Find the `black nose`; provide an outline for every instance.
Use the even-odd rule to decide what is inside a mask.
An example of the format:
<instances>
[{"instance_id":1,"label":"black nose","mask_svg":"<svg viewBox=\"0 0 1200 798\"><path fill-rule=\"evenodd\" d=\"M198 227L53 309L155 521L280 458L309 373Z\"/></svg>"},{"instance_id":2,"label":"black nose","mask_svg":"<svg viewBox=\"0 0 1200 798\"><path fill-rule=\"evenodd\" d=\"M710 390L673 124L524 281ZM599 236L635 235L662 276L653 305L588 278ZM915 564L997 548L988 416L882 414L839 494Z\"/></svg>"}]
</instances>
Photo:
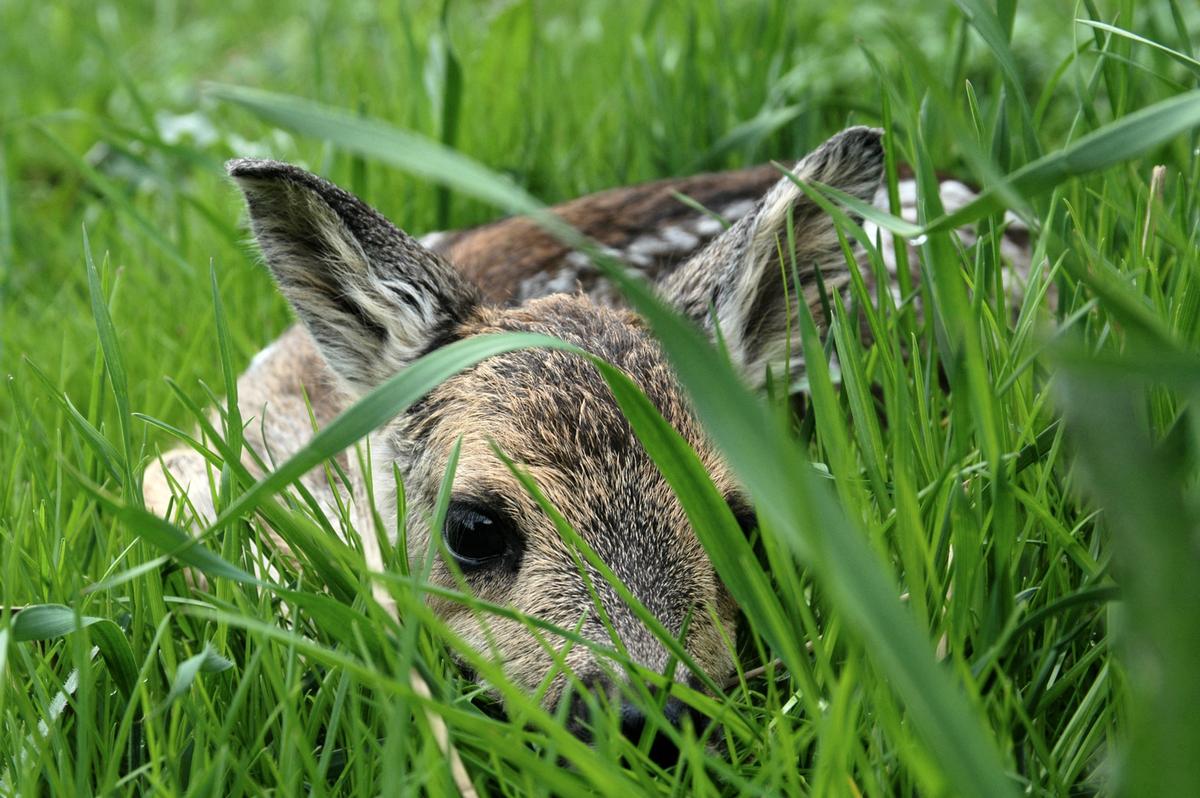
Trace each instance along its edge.
<instances>
[{"instance_id":1,"label":"black nose","mask_svg":"<svg viewBox=\"0 0 1200 798\"><path fill-rule=\"evenodd\" d=\"M624 736L636 745L641 743L647 731L647 720L644 712L634 704L624 700L621 707L621 729ZM664 731L652 729L653 738L650 742L649 757L656 764L665 769L674 766L679 758L679 750L670 737ZM684 716L688 714L688 709L684 703L676 698L670 697L663 708L663 715L674 727L679 728Z\"/></svg>"}]
</instances>

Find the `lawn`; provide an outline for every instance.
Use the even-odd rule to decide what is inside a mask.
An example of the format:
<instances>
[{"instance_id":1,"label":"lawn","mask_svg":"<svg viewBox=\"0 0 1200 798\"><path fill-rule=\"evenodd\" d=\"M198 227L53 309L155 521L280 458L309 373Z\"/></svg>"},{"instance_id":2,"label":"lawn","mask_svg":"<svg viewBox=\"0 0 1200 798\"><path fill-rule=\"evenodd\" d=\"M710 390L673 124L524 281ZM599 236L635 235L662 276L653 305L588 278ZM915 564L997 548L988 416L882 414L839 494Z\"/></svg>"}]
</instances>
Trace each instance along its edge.
<instances>
[{"instance_id":1,"label":"lawn","mask_svg":"<svg viewBox=\"0 0 1200 798\"><path fill-rule=\"evenodd\" d=\"M1015 0L847 4L788 1L339 3L181 2L17 3L0 3L0 421L0 795L492 794L509 795L1187 795L1200 783L1200 417L1200 8L1177 0L1019 3ZM902 163L923 180L918 225L904 228L923 258L916 301L898 305L856 283L824 340L799 329L809 368L802 384L752 397L695 334L632 284L629 295L664 344L709 433L755 498L759 527L747 540L726 515L704 514L706 481L648 408L612 377L632 422L696 518L697 532L742 608L736 681L678 695L716 722L670 731L653 693L631 695L680 747L679 763L665 771L647 757L653 734L629 741L603 704L588 746L447 631L428 608L420 571L390 550L384 573L368 574L360 545L333 540L283 483L257 488L238 466L213 466L219 505L234 511L197 546L141 508L140 471L188 434L254 355L289 324L289 311L249 243L242 202L221 164L236 155L296 162L358 193L414 234L469 225L630 182L799 157L850 123L884 127L891 186ZM998 232L1007 209L1028 224L1035 269L1020 297L1002 291ZM268 517L306 563L268 586L250 545ZM929 183L934 174L952 174L982 189L984 200L947 220ZM415 376L392 385L393 410L432 387ZM240 429L214 429L214 460L239 449ZM435 351L430 361L446 370L466 367L466 355ZM488 693L466 678L460 658L497 687ZM977 225L978 243L959 242L957 224ZM311 452L329 456L367 429ZM862 232L838 210L847 241ZM571 630L539 629L550 645Z\"/></svg>"}]
</instances>

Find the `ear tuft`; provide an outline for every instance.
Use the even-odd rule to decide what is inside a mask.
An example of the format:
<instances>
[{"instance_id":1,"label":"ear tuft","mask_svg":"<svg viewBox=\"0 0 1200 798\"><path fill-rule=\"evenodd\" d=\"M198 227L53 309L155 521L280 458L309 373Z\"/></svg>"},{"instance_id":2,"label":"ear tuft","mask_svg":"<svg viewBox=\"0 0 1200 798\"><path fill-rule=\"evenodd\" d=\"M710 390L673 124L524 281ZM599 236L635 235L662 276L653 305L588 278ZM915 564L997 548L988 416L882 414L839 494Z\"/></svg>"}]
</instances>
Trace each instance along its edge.
<instances>
[{"instance_id":1,"label":"ear tuft","mask_svg":"<svg viewBox=\"0 0 1200 798\"><path fill-rule=\"evenodd\" d=\"M365 392L450 336L452 331L480 301L477 290L435 253L430 252L361 200L328 181L289 164L269 160L236 159L225 166L246 197L252 230L279 288L309 330L329 364L355 392Z\"/></svg>"},{"instance_id":2,"label":"ear tuft","mask_svg":"<svg viewBox=\"0 0 1200 798\"><path fill-rule=\"evenodd\" d=\"M731 355L751 383L760 384L769 363L797 368L801 363L781 364L786 352L799 353L797 342L789 347L788 332L795 329L796 302L805 301L820 321L818 278L830 292L846 286L850 278L832 218L802 192L789 177L778 181L749 213L663 281L661 289L666 299L715 336L718 327ZM836 135L795 165L791 173L802 182L820 182L868 202L873 201L883 174L882 130L855 126ZM790 257L787 250L789 218L795 249ZM794 285L791 264L793 255L800 285Z\"/></svg>"},{"instance_id":3,"label":"ear tuft","mask_svg":"<svg viewBox=\"0 0 1200 798\"><path fill-rule=\"evenodd\" d=\"M844 130L831 138L817 150L797 164L795 172L800 179L814 181L833 186L864 201L871 201L879 187L884 168L883 129L858 126Z\"/></svg>"},{"instance_id":4,"label":"ear tuft","mask_svg":"<svg viewBox=\"0 0 1200 798\"><path fill-rule=\"evenodd\" d=\"M226 161L225 166L228 175L235 178L244 177L266 177L279 176L286 173L302 173L303 170L283 162L267 159L243 158L236 158Z\"/></svg>"}]
</instances>

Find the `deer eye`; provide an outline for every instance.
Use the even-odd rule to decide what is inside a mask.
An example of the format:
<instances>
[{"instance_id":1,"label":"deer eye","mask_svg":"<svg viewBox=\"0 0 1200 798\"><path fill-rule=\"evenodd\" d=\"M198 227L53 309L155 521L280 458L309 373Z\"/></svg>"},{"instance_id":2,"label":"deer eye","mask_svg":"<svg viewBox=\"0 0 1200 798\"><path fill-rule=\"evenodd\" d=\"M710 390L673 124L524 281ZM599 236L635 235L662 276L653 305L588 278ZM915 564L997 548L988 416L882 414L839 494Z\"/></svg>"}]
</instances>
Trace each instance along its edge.
<instances>
[{"instance_id":1,"label":"deer eye","mask_svg":"<svg viewBox=\"0 0 1200 798\"><path fill-rule=\"evenodd\" d=\"M444 542L449 553L463 570L477 569L496 561L512 551L515 544L512 527L505 519L483 507L471 504L455 502L448 507L443 533Z\"/></svg>"}]
</instances>

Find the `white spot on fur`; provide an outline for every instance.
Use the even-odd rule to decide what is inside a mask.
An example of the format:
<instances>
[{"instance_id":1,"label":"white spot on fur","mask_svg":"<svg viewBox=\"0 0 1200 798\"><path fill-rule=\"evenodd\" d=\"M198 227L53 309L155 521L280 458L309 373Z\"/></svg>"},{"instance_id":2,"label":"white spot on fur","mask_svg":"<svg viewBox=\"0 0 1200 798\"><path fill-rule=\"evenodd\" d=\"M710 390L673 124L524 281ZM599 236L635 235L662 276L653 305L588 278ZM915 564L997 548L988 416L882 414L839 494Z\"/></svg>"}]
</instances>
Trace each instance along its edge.
<instances>
[{"instance_id":1,"label":"white spot on fur","mask_svg":"<svg viewBox=\"0 0 1200 798\"><path fill-rule=\"evenodd\" d=\"M685 230L679 226L671 226L661 229L659 234L663 240L671 246L674 251L689 251L694 248L699 244L699 240L697 236Z\"/></svg>"},{"instance_id":2,"label":"white spot on fur","mask_svg":"<svg viewBox=\"0 0 1200 798\"><path fill-rule=\"evenodd\" d=\"M699 237L677 225L661 228L656 232L639 236L628 245L625 255L628 260L638 266L649 266L657 256L681 253L686 254L691 252L701 243Z\"/></svg>"},{"instance_id":3,"label":"white spot on fur","mask_svg":"<svg viewBox=\"0 0 1200 798\"><path fill-rule=\"evenodd\" d=\"M958 210L974 199L977 195L961 182L954 180L944 180L939 185L939 192L945 212L953 212Z\"/></svg>"},{"instance_id":4,"label":"white spot on fur","mask_svg":"<svg viewBox=\"0 0 1200 798\"><path fill-rule=\"evenodd\" d=\"M584 253L576 251L572 251L565 256L564 260L568 267L581 270L591 267L591 259Z\"/></svg>"},{"instance_id":5,"label":"white spot on fur","mask_svg":"<svg viewBox=\"0 0 1200 798\"><path fill-rule=\"evenodd\" d=\"M657 235L647 234L638 237L629 244L626 251L631 258L641 256L649 258L674 251L673 247Z\"/></svg>"},{"instance_id":6,"label":"white spot on fur","mask_svg":"<svg viewBox=\"0 0 1200 798\"><path fill-rule=\"evenodd\" d=\"M753 209L755 205L755 201L751 200L739 200L730 204L720 211L720 214L728 220L733 221L738 219L745 215Z\"/></svg>"},{"instance_id":7,"label":"white spot on fur","mask_svg":"<svg viewBox=\"0 0 1200 798\"><path fill-rule=\"evenodd\" d=\"M709 216L701 216L696 219L692 225L693 231L700 237L707 238L719 234L725 228L720 220Z\"/></svg>"},{"instance_id":8,"label":"white spot on fur","mask_svg":"<svg viewBox=\"0 0 1200 798\"><path fill-rule=\"evenodd\" d=\"M578 276L574 269L560 269L552 279L547 284L547 289L552 293L564 293L574 291L578 280Z\"/></svg>"},{"instance_id":9,"label":"white spot on fur","mask_svg":"<svg viewBox=\"0 0 1200 798\"><path fill-rule=\"evenodd\" d=\"M433 231L422 236L417 240L421 245L429 249L436 249L449 237L449 233L445 231Z\"/></svg>"},{"instance_id":10,"label":"white spot on fur","mask_svg":"<svg viewBox=\"0 0 1200 798\"><path fill-rule=\"evenodd\" d=\"M648 268L653 265L654 261L653 257L644 253L633 253L631 252L626 254L624 260L630 265L642 269Z\"/></svg>"},{"instance_id":11,"label":"white spot on fur","mask_svg":"<svg viewBox=\"0 0 1200 798\"><path fill-rule=\"evenodd\" d=\"M568 265L553 272L541 272L520 281L516 294L518 301L523 302L530 299L542 297L557 293L572 293L576 290L579 280L579 274L578 270ZM571 253L579 255L583 253Z\"/></svg>"}]
</instances>

